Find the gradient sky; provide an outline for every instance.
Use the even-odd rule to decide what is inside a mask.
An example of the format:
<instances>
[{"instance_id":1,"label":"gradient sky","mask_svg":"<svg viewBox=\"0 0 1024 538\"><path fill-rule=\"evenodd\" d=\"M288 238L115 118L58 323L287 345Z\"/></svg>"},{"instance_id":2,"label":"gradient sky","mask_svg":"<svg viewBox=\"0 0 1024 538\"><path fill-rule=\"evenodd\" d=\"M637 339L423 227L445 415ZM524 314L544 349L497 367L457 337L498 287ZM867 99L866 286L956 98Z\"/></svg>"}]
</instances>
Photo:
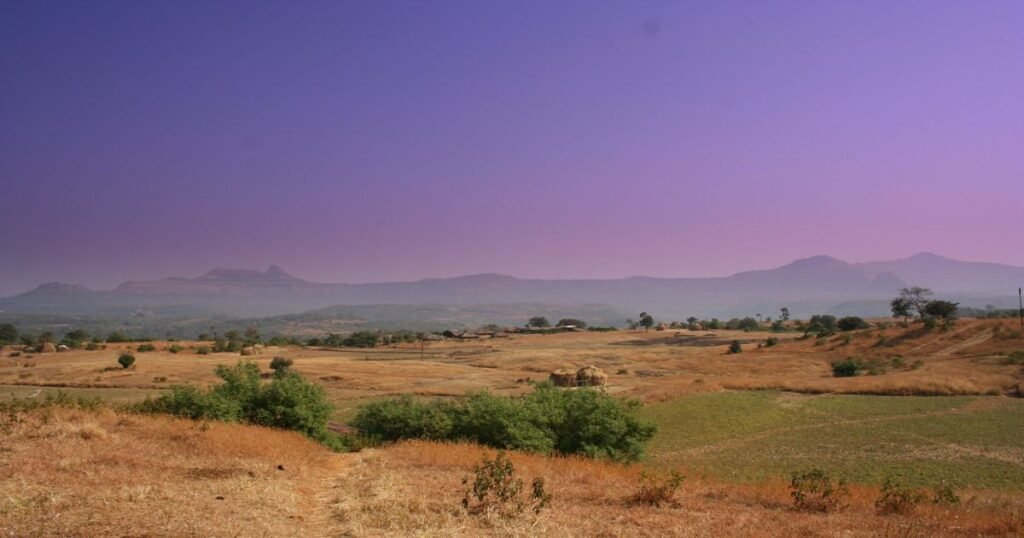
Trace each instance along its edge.
<instances>
[{"instance_id":1,"label":"gradient sky","mask_svg":"<svg viewBox=\"0 0 1024 538\"><path fill-rule=\"evenodd\" d=\"M957 258L1024 264L1019 238L1024 206L1024 1L605 2L583 1L434 2L0 1L0 295L20 292L52 279L103 288L127 279L198 275L215 266L257 268L277 263L299 277L332 282L381 281L493 271L527 277L704 276L779 265L798 257L827 253L851 261L896 258L927 250Z\"/></svg>"}]
</instances>

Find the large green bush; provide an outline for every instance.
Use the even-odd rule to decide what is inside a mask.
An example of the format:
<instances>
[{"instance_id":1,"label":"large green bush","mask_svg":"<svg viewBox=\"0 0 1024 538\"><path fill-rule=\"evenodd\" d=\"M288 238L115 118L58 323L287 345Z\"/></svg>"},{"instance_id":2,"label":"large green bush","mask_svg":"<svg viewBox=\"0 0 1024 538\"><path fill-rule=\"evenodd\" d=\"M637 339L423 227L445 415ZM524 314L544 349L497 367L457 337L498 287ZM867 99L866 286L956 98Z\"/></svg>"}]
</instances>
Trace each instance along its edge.
<instances>
[{"instance_id":1,"label":"large green bush","mask_svg":"<svg viewBox=\"0 0 1024 538\"><path fill-rule=\"evenodd\" d=\"M148 400L139 405L143 411L166 413L188 418L241 422L283 429L295 430L335 448L342 448L341 439L327 429L329 419L333 412L333 406L320 386L309 382L293 371L277 375L269 382L262 382L259 368L255 363L244 361L233 367L218 366L215 373L224 382L205 390L189 385L175 386L166 394L154 400Z\"/></svg>"},{"instance_id":2,"label":"large green bush","mask_svg":"<svg viewBox=\"0 0 1024 538\"><path fill-rule=\"evenodd\" d=\"M421 402L409 397L374 402L361 407L352 423L363 435L383 441L394 441L413 438L471 441L501 449L513 449L541 453L576 454L622 461L635 461L641 457L645 444L654 435L655 427L638 419L635 413L637 403L624 401L592 389L560 390L547 383L539 383L531 394L520 397L499 397L486 392L476 393L459 402L430 401Z\"/></svg>"}]
</instances>

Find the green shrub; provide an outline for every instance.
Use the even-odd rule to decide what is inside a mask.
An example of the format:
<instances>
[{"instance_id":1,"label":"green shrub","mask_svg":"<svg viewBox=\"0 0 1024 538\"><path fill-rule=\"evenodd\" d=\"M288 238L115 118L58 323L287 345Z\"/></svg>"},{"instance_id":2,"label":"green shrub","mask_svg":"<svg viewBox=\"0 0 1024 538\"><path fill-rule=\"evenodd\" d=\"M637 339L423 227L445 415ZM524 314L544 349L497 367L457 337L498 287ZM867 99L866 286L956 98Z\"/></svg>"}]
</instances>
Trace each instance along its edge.
<instances>
[{"instance_id":1,"label":"green shrub","mask_svg":"<svg viewBox=\"0 0 1024 538\"><path fill-rule=\"evenodd\" d=\"M124 370L132 366L136 360L134 356L128 353L124 353L118 357L117 362L121 365Z\"/></svg>"},{"instance_id":2,"label":"green shrub","mask_svg":"<svg viewBox=\"0 0 1024 538\"><path fill-rule=\"evenodd\" d=\"M737 340L733 340L730 344L728 350L728 354L736 354L742 352L742 344Z\"/></svg>"},{"instance_id":3,"label":"green shrub","mask_svg":"<svg viewBox=\"0 0 1024 538\"><path fill-rule=\"evenodd\" d=\"M817 512L832 512L837 511L845 507L845 502L849 495L845 482L841 479L836 483L823 471L819 469L813 469L802 473L794 473L791 481L790 488L795 508L800 511Z\"/></svg>"},{"instance_id":4,"label":"green shrub","mask_svg":"<svg viewBox=\"0 0 1024 538\"><path fill-rule=\"evenodd\" d=\"M961 500L952 487L947 484L943 484L934 488L933 489L932 503L938 505L956 506L960 504Z\"/></svg>"},{"instance_id":5,"label":"green shrub","mask_svg":"<svg viewBox=\"0 0 1024 538\"><path fill-rule=\"evenodd\" d=\"M850 331L868 328L870 326L866 321L859 317L855 316L849 316L839 319L836 323L836 327L843 331Z\"/></svg>"},{"instance_id":6,"label":"green shrub","mask_svg":"<svg viewBox=\"0 0 1024 538\"><path fill-rule=\"evenodd\" d=\"M680 505L675 498L676 492L684 480L684 476L675 470L671 470L666 474L660 475L641 472L639 489L633 497L635 503L659 507L663 505L674 506Z\"/></svg>"},{"instance_id":7,"label":"green shrub","mask_svg":"<svg viewBox=\"0 0 1024 538\"><path fill-rule=\"evenodd\" d=\"M184 350L184 349L185 348L180 345L176 344L173 344L168 347L168 351L173 354L176 354Z\"/></svg>"},{"instance_id":8,"label":"green shrub","mask_svg":"<svg viewBox=\"0 0 1024 538\"><path fill-rule=\"evenodd\" d=\"M335 449L343 448L342 440L326 428L334 410L321 386L308 382L296 373L289 373L275 378L269 383L262 383L258 366L251 362L241 362L233 367L218 366L214 372L224 382L205 390L189 385L174 386L168 393L154 400L147 400L138 406L140 411L163 413L194 419L204 419L247 423L270 427L298 431Z\"/></svg>"},{"instance_id":9,"label":"green shrub","mask_svg":"<svg viewBox=\"0 0 1024 538\"><path fill-rule=\"evenodd\" d=\"M864 368L864 365L858 360L852 358L848 358L844 360L833 362L831 365L834 378L835 377L853 377L857 375L860 370Z\"/></svg>"},{"instance_id":10,"label":"green shrub","mask_svg":"<svg viewBox=\"0 0 1024 538\"><path fill-rule=\"evenodd\" d=\"M360 408L351 424L363 435L386 442L414 438L470 441L501 449L513 449L540 453L577 454L620 461L635 461L641 457L645 443L654 435L655 427L638 419L635 413L638 403L623 401L593 389L559 390L547 382L537 384L533 392L521 397L503 397L480 391L459 402L428 401L419 402L408 396L366 404Z\"/></svg>"},{"instance_id":11,"label":"green shrub","mask_svg":"<svg viewBox=\"0 0 1024 538\"><path fill-rule=\"evenodd\" d=\"M156 350L156 348L153 344L149 343L144 343L146 344L141 344L137 347L137 351L140 352L151 352Z\"/></svg>"},{"instance_id":12,"label":"green shrub","mask_svg":"<svg viewBox=\"0 0 1024 538\"><path fill-rule=\"evenodd\" d=\"M545 481L541 476L533 479L530 495L523 497L523 480L517 477L513 463L503 452L499 452L493 461L485 456L482 462L473 466L474 477L471 485L469 476L463 479L463 485L467 487L462 502L463 507L473 515L493 510L506 517L513 517L522 513L527 506L537 514L550 502L551 496L545 489Z\"/></svg>"},{"instance_id":13,"label":"green shrub","mask_svg":"<svg viewBox=\"0 0 1024 538\"><path fill-rule=\"evenodd\" d=\"M771 347L777 345L779 341L778 338L773 337L769 337L766 341L764 345L766 346L764 347Z\"/></svg>"},{"instance_id":14,"label":"green shrub","mask_svg":"<svg viewBox=\"0 0 1024 538\"><path fill-rule=\"evenodd\" d=\"M271 361L269 367L274 371L276 376L282 376L290 372L294 362L292 359L283 357L274 357Z\"/></svg>"},{"instance_id":15,"label":"green shrub","mask_svg":"<svg viewBox=\"0 0 1024 538\"><path fill-rule=\"evenodd\" d=\"M913 513L919 503L927 499L922 492L891 476L885 478L883 482L880 495L875 502L876 513L880 515L889 515L893 514L906 515Z\"/></svg>"},{"instance_id":16,"label":"green shrub","mask_svg":"<svg viewBox=\"0 0 1024 538\"><path fill-rule=\"evenodd\" d=\"M196 353L200 355L207 355L211 352L211 348L208 346L203 345L205 346L198 346L196 349Z\"/></svg>"},{"instance_id":17,"label":"green shrub","mask_svg":"<svg viewBox=\"0 0 1024 538\"><path fill-rule=\"evenodd\" d=\"M90 351L101 349L100 345L98 343L90 341L89 343L85 345L85 350Z\"/></svg>"}]
</instances>

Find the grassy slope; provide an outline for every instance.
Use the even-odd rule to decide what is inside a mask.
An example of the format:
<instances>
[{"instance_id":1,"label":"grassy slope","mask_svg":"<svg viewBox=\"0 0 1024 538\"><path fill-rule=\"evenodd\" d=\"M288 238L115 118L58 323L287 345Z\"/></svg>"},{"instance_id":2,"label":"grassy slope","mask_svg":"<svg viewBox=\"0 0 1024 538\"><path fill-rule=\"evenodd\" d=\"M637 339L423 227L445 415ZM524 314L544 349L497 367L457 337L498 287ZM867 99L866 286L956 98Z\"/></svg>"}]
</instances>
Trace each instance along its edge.
<instances>
[{"instance_id":1,"label":"grassy slope","mask_svg":"<svg viewBox=\"0 0 1024 538\"><path fill-rule=\"evenodd\" d=\"M660 431L648 450L652 463L663 466L680 466L721 479L755 481L787 476L796 470L821 467L858 482L876 483L893 472L918 485L935 485L944 481L960 486L1024 489L1024 408L1024 400L995 397L905 397L838 395L807 396L776 392L722 392L691 396L645 407L642 414L659 425Z\"/></svg>"}]
</instances>

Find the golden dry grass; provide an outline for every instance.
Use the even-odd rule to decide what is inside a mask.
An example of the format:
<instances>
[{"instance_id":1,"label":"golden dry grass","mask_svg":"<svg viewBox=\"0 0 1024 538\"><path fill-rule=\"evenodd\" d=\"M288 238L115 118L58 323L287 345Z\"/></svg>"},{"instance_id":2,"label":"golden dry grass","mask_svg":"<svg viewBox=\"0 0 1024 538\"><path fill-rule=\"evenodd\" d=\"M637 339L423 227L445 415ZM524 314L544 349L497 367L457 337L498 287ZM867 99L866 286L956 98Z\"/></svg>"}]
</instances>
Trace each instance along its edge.
<instances>
[{"instance_id":1,"label":"golden dry grass","mask_svg":"<svg viewBox=\"0 0 1024 538\"><path fill-rule=\"evenodd\" d=\"M963 320L952 330L927 332L895 326L856 332L823 340L796 340L797 334L747 333L735 331L663 331L527 335L468 342L451 341L428 343L421 353L418 345L349 350L270 348L256 360L266 369L275 354L294 358L297 371L325 386L335 402L353 401L402 393L459 397L468 391L486 389L507 395L528 391L522 379L542 380L557 367L595 364L610 374L608 391L652 402L687 394L727 389L778 389L816 393L933 394L1004 394L1023 379L1020 366L1003 364L1000 354L1024 349L1024 339L1010 322L995 320ZM114 363L119 352L132 347L121 343L99 351L76 351L0 359L0 385L91 388L114 390L159 390L175 383L214 383L213 368L218 364L233 363L243 358L235 354L196 355L192 349L174 355L164 350L168 344L157 342L158 352L138 353L135 367L123 371ZM852 356L864 359L901 357L905 366L877 375L840 378L831 377L830 362ZM744 352L734 355L725 354L732 339L744 341ZM770 336L781 339L777 346L756 348ZM919 369L908 367L919 360Z\"/></svg>"},{"instance_id":2,"label":"golden dry grass","mask_svg":"<svg viewBox=\"0 0 1024 538\"><path fill-rule=\"evenodd\" d=\"M470 515L458 505L463 492L461 480L489 450L472 445L408 442L389 448L362 452L341 479L331 507L344 535L365 536L536 536L980 536L1015 536L1024 531L1024 499L1018 494L975 491L963 493L964 503L959 508L921 506L914 515L903 517L877 517L873 504L878 488L853 486L849 508L838 514L801 513L793 510L787 483L776 482L753 485L724 484L703 480L687 480L681 489L678 508L655 508L633 502L641 469L591 460L510 454L518 472L527 482L535 476L545 477L553 497L552 505L538 515L528 513L518 518L504 518L496 514Z\"/></svg>"},{"instance_id":3,"label":"golden dry grass","mask_svg":"<svg viewBox=\"0 0 1024 538\"><path fill-rule=\"evenodd\" d=\"M243 425L203 424L168 418L53 408L3 416L3 449L0 454L0 529L7 536L723 536L1014 536L1024 532L1024 499L1019 492L962 491L963 505L953 508L924 505L912 516L876 516L872 504L878 489L854 485L849 509L833 515L794 512L785 482L739 485L689 478L680 490L678 506L655 508L633 502L641 468L578 458L555 458L512 453L511 457L522 478L544 477L553 496L552 505L540 513L510 518L494 513L471 515L461 508L462 480L489 450L474 445L413 442L353 454L335 455L296 434Z\"/></svg>"},{"instance_id":4,"label":"golden dry grass","mask_svg":"<svg viewBox=\"0 0 1024 538\"><path fill-rule=\"evenodd\" d=\"M168 418L117 414L110 411L91 412L58 408L50 408L1 418L0 485L0 527L4 536L283 536L316 534L322 522L317 517L318 495L341 467L341 457L297 434L247 426L213 423L208 424Z\"/></svg>"}]
</instances>

